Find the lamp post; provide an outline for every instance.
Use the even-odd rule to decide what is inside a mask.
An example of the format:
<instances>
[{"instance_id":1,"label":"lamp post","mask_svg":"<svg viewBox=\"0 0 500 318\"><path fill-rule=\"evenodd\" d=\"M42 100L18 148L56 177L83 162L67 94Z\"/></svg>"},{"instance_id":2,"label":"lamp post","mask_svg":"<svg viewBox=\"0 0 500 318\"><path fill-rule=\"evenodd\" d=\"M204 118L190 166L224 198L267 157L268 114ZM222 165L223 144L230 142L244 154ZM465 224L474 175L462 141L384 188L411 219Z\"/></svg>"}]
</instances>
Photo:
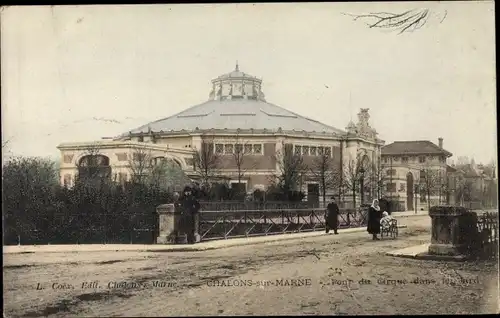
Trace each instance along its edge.
<instances>
[{"instance_id":1,"label":"lamp post","mask_svg":"<svg viewBox=\"0 0 500 318\"><path fill-rule=\"evenodd\" d=\"M415 214L417 214L417 196L419 188L418 182L414 184L414 194L415 200L414 198L415 204L414 202L415 210Z\"/></svg>"},{"instance_id":2,"label":"lamp post","mask_svg":"<svg viewBox=\"0 0 500 318\"><path fill-rule=\"evenodd\" d=\"M365 171L363 167L361 167L359 171L360 175L360 190L361 202L361 206L364 202L364 175Z\"/></svg>"}]
</instances>

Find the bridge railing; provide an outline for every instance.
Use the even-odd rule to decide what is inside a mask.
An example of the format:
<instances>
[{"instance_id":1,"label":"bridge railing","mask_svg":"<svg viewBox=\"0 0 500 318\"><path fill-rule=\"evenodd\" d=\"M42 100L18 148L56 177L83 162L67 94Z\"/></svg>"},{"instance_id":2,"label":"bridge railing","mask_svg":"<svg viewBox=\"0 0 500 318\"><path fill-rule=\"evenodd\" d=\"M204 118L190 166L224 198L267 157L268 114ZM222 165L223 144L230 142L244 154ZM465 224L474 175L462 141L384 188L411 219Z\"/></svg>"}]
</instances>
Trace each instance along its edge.
<instances>
[{"instance_id":1,"label":"bridge railing","mask_svg":"<svg viewBox=\"0 0 500 318\"><path fill-rule=\"evenodd\" d=\"M325 209L278 209L256 210L218 211L200 211L198 230L202 241L243 237L247 237L291 233L316 231L325 229ZM365 226L367 219L367 210L341 209L339 216L339 228L358 227Z\"/></svg>"},{"instance_id":2,"label":"bridge railing","mask_svg":"<svg viewBox=\"0 0 500 318\"><path fill-rule=\"evenodd\" d=\"M494 257L498 255L498 250L499 234L498 236L499 217L498 212L486 211L476 212L477 218L477 230L481 237L481 248L483 254L489 257Z\"/></svg>"},{"instance_id":3,"label":"bridge railing","mask_svg":"<svg viewBox=\"0 0 500 318\"><path fill-rule=\"evenodd\" d=\"M227 211L250 210L287 209L295 209L308 208L308 202L304 202L302 201L298 202L278 201L262 201L264 202L256 201L200 201L201 210L208 211Z\"/></svg>"}]
</instances>

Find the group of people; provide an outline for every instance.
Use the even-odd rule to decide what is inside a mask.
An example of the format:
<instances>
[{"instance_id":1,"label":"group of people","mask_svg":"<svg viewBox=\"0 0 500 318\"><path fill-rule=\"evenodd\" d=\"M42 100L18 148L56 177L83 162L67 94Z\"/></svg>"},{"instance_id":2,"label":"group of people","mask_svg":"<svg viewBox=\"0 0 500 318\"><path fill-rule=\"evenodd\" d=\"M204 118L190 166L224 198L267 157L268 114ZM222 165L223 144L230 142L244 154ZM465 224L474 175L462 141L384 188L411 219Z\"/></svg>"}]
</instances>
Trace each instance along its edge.
<instances>
[{"instance_id":1,"label":"group of people","mask_svg":"<svg viewBox=\"0 0 500 318\"><path fill-rule=\"evenodd\" d=\"M372 203L368 210L368 220L367 229L368 233L372 235L372 240L379 240L378 235L381 231L381 226L384 227L389 225L392 218L387 212L382 210L379 204L379 200L375 199ZM338 234L338 224L339 226L338 216L340 211L335 199L332 195L331 200L327 206L326 210L325 219L325 226L327 235L332 229L334 232L334 234Z\"/></svg>"}]
</instances>

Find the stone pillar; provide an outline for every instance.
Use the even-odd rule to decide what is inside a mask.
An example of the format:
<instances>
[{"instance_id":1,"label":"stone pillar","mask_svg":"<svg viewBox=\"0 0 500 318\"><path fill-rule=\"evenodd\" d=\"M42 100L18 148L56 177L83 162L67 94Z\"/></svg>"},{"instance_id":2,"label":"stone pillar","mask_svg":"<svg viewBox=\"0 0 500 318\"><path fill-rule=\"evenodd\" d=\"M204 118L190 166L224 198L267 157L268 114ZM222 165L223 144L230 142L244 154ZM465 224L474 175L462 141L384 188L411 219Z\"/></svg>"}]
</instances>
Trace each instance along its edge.
<instances>
[{"instance_id":1,"label":"stone pillar","mask_svg":"<svg viewBox=\"0 0 500 318\"><path fill-rule=\"evenodd\" d=\"M433 255L452 256L461 256L462 254L465 237L460 237L460 229L464 219L462 216L466 215L467 211L464 207L446 206L434 206L430 208L429 215L432 220L432 230L431 245L429 246L428 253Z\"/></svg>"},{"instance_id":2,"label":"stone pillar","mask_svg":"<svg viewBox=\"0 0 500 318\"><path fill-rule=\"evenodd\" d=\"M175 204L164 204L157 207L156 210L159 216L159 234L157 240L157 244L174 244L177 240L177 236L178 226L180 219L180 213L177 211L175 211Z\"/></svg>"}]
</instances>

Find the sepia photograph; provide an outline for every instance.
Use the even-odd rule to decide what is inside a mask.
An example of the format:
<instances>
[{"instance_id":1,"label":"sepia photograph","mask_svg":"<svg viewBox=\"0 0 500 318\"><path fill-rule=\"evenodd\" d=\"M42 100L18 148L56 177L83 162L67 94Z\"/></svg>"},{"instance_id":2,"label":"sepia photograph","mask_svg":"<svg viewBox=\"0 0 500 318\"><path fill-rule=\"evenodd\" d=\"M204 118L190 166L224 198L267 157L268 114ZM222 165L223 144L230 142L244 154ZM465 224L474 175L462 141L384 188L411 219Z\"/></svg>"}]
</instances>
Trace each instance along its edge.
<instances>
[{"instance_id":1,"label":"sepia photograph","mask_svg":"<svg viewBox=\"0 0 500 318\"><path fill-rule=\"evenodd\" d=\"M143 317L330 315L464 315L500 313L495 26L495 1L398 1L390 2L313 2L77 5L24 5L0 7L2 167L3 317Z\"/></svg>"}]
</instances>

